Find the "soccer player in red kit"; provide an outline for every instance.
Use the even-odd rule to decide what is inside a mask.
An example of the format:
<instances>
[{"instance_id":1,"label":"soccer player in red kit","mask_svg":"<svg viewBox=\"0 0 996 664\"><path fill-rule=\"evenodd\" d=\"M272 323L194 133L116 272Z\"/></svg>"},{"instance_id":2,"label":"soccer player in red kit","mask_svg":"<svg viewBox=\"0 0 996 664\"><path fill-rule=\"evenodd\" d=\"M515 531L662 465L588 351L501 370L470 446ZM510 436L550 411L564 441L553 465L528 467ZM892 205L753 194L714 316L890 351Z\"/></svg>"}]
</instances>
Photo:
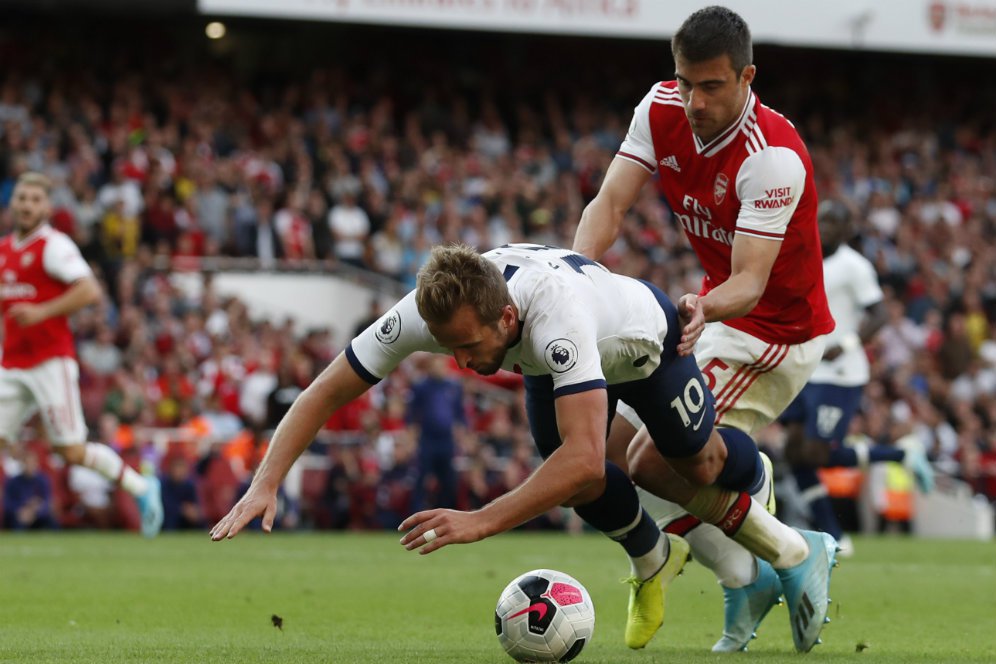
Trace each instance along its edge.
<instances>
[{"instance_id":1,"label":"soccer player in red kit","mask_svg":"<svg viewBox=\"0 0 996 664\"><path fill-rule=\"evenodd\" d=\"M116 452L106 445L86 441L87 431L83 416L74 343L67 316L100 299L100 287L77 247L70 238L50 226L49 179L43 175L29 172L19 177L14 189L10 206L14 219L15 231L0 241L0 303L4 331L2 360L0 364L0 445L14 444L25 421L38 410L51 445L67 462L88 467L119 484L136 498L141 514L141 528L144 535L151 537L159 533L163 516L159 479L140 474L125 464Z\"/></svg>"},{"instance_id":2,"label":"soccer player in red kit","mask_svg":"<svg viewBox=\"0 0 996 664\"><path fill-rule=\"evenodd\" d=\"M672 39L676 79L655 84L636 108L627 136L606 173L600 192L584 210L573 249L597 261L615 240L625 215L646 182L657 173L658 185L706 272L700 292L679 298L684 326L680 353L694 353L715 399L717 426L733 427L752 435L775 418L792 402L819 363L827 334L835 328L825 296L819 235L816 220L817 199L810 156L795 128L785 117L763 105L751 88L755 75L750 32L745 20L727 8L710 6L689 16ZM725 652L745 649L759 622L785 590L796 648L806 652L816 643L819 631L808 627L811 610L804 597L792 597L765 562L756 559L714 527L648 498L643 502L660 527L688 539L696 559L713 569L725 591L725 633L712 649ZM632 440L640 423L631 413L621 412L609 443L614 459L625 458L632 478L666 497L668 484L682 480L644 451L654 448L644 429ZM660 626L664 612L657 588L637 589L632 600L626 641L631 648L643 647ZM769 480L754 498L773 509L769 461L764 459Z\"/></svg>"}]
</instances>

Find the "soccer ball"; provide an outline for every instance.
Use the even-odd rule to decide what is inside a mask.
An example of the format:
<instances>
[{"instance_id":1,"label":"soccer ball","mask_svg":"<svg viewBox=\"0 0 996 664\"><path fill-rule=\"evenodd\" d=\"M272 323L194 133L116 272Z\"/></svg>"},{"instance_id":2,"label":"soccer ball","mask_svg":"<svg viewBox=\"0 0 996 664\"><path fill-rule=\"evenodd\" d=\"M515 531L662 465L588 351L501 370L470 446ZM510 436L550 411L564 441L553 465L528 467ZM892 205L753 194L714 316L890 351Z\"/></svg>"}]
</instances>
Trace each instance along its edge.
<instances>
[{"instance_id":1,"label":"soccer ball","mask_svg":"<svg viewBox=\"0 0 996 664\"><path fill-rule=\"evenodd\" d=\"M593 603L587 590L577 580L566 574L546 568L526 572L509 583L500 596L495 613L495 630L501 645L510 656L520 662L568 662L576 657L593 635L595 615Z\"/></svg>"}]
</instances>

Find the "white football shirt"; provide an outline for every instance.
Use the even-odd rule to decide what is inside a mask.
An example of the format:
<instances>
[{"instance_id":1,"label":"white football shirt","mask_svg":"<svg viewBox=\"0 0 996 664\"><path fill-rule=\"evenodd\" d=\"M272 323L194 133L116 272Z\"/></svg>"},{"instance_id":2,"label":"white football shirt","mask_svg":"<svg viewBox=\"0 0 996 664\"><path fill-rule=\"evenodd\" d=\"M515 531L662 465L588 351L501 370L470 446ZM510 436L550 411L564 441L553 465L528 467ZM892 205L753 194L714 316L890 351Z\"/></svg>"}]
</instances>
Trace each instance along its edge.
<instances>
[{"instance_id":1,"label":"white football shirt","mask_svg":"<svg viewBox=\"0 0 996 664\"><path fill-rule=\"evenodd\" d=\"M504 274L522 326L520 340L508 350L502 368L509 370L519 369L525 375L552 375L555 395L571 394L648 377L658 366L668 328L667 319L653 292L643 282L612 273L602 266L567 249L517 243L484 253ZM448 353L433 338L417 310L413 291L351 342L346 352L352 367L370 383L382 379L413 351Z\"/></svg>"},{"instance_id":2,"label":"white football shirt","mask_svg":"<svg viewBox=\"0 0 996 664\"><path fill-rule=\"evenodd\" d=\"M834 254L824 259L824 279L828 302L836 327L827 340L827 348L839 343L845 335L858 333L866 308L882 301L883 296L874 267L865 257L847 245L841 245ZM815 370L810 382L843 386L858 386L866 384L870 377L868 360L863 348L859 347L843 353L832 362L822 361Z\"/></svg>"}]
</instances>

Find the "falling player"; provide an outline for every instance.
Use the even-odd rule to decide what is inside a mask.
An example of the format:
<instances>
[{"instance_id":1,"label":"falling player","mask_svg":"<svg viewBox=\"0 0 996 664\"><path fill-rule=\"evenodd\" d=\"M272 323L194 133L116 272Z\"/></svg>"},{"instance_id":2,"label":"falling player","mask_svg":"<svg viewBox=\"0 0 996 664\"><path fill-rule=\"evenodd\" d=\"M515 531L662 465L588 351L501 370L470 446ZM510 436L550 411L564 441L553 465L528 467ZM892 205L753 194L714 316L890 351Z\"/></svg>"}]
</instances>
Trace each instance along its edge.
<instances>
[{"instance_id":1,"label":"falling player","mask_svg":"<svg viewBox=\"0 0 996 664\"><path fill-rule=\"evenodd\" d=\"M332 413L370 388L414 351L451 352L459 365L482 374L518 367L525 376L526 406L530 427L544 463L517 488L474 512L439 509L418 512L401 523L403 546L429 553L449 544L474 542L514 527L558 505L569 505L588 523L622 545L631 560L635 584L663 604L663 586L671 582L687 560L688 544L676 535L663 535L640 504L628 475L604 457L607 424L617 402L627 402L645 420L657 443L653 448L641 448L640 466L667 459L685 481L665 493L773 565L787 595L803 598L812 611L803 632L814 642L826 615L828 585L835 544L829 535L787 528L749 496L765 479L754 441L738 429L714 429L715 412L695 359L676 352L681 332L677 309L660 290L650 284L614 274L595 262L567 250L536 245L510 245L481 255L466 247L437 247L419 274L416 289L358 337L301 396L278 427L270 447L246 495L212 531L213 540L232 537L254 517L263 513L265 530L273 523L277 489L287 472ZM655 584L639 583L650 576Z\"/></svg>"}]
</instances>

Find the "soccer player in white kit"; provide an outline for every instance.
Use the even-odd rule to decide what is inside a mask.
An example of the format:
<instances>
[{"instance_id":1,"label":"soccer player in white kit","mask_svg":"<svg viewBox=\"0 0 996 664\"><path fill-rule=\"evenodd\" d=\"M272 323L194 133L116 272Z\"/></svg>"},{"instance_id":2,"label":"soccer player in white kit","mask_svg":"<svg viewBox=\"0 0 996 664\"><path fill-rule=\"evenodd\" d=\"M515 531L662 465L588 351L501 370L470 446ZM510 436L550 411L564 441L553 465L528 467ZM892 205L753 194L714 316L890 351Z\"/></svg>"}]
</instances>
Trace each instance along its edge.
<instances>
[{"instance_id":1,"label":"soccer player in white kit","mask_svg":"<svg viewBox=\"0 0 996 664\"><path fill-rule=\"evenodd\" d=\"M100 287L73 241L50 226L49 179L44 175L28 172L19 177L13 192L10 208L14 215L15 231L0 241L0 307L2 311L4 332L2 361L0 365L0 447L16 442L22 426L35 412L39 412L50 444L68 463L86 466L119 484L135 498L140 510L142 533L149 538L159 533L163 517L159 479L141 475L122 461L115 451L103 444L86 441L87 434L78 382L79 372L68 316L100 298Z\"/></svg>"},{"instance_id":2,"label":"soccer player in white kit","mask_svg":"<svg viewBox=\"0 0 996 664\"><path fill-rule=\"evenodd\" d=\"M749 28L740 16L726 8L713 6L695 12L683 23L672 40L676 80L656 83L636 108L627 136L607 171L598 195L583 212L573 249L596 260L613 244L627 212L642 188L656 173L658 185L706 272L700 293L683 295L677 305L686 324L678 351L694 354L716 400L717 424L752 434L773 421L798 394L822 356L826 335L834 328L824 290L816 217L817 200L810 156L790 121L762 104L750 87L755 75ZM712 649L725 652L745 649L758 624L783 591L773 570L711 527L648 498L652 514L662 527L687 537L698 560L715 571L724 591L725 615L723 636ZM796 649L807 652L814 644L800 627L810 622L807 603L786 594ZM617 418L609 453L615 461L623 457L615 441L626 441L633 429ZM673 483L665 466L652 473L661 487ZM771 494L770 481L757 497L766 505ZM643 431L633 445L652 448ZM647 628L643 638L648 642L654 631Z\"/></svg>"},{"instance_id":3,"label":"soccer player in white kit","mask_svg":"<svg viewBox=\"0 0 996 664\"><path fill-rule=\"evenodd\" d=\"M505 246L482 255L465 246L436 247L418 276L417 288L353 341L295 403L279 426L248 492L212 530L213 540L232 537L254 517L262 513L264 531L272 526L279 483L331 414L378 382L414 351L452 353L459 366L487 375L503 368L524 373L529 424L544 462L522 485L475 512L440 509L417 512L401 524L403 546L426 554L450 544L474 542L515 527L558 505L571 505L584 520L622 545L632 562L631 604L647 611L642 617L657 628L663 620L664 589L682 569L688 554L688 543L676 535L664 535L640 504L634 486L624 471L604 457L607 426L617 402L625 401L643 418L658 444L653 450L641 449L641 457L665 457L685 481L668 494L705 522L720 525L724 533L771 563L787 592L807 597L816 612L807 637L815 641L826 612L828 587L835 546L831 537L810 531L797 531L780 523L749 496L765 480L756 447L751 437L735 429L716 430L714 406L694 358L676 352L681 332L677 309L656 286L613 273L579 254L553 247L523 244ZM755 461L730 463L749 456Z\"/></svg>"},{"instance_id":4,"label":"soccer player in white kit","mask_svg":"<svg viewBox=\"0 0 996 664\"><path fill-rule=\"evenodd\" d=\"M843 201L830 199L819 202L818 215L827 298L837 327L828 339L823 358L800 394L779 418L786 430L785 458L790 465L813 527L834 536L846 552L852 550L836 516L826 490L816 472L819 467L866 467L870 463L884 461L904 462L913 472L922 490L929 491L933 483L933 471L922 449L873 444L860 440L844 444L851 421L859 408L863 390L870 378L869 360L863 348L885 324L887 317L875 269L869 260L847 244L853 233L851 211Z\"/></svg>"}]
</instances>

